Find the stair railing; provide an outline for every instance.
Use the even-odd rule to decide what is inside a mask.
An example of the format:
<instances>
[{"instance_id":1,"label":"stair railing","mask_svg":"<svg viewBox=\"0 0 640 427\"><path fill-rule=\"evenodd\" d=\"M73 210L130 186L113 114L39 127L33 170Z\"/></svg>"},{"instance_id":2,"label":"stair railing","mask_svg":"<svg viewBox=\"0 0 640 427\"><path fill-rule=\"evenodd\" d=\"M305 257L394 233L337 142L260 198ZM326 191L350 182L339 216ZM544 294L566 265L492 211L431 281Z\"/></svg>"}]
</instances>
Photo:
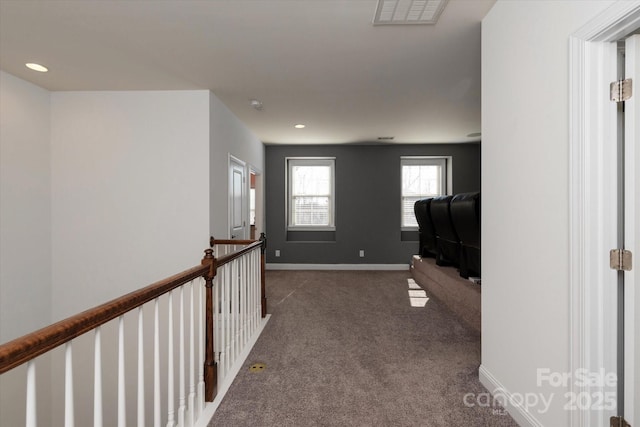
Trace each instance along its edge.
<instances>
[{"instance_id":1,"label":"stair railing","mask_svg":"<svg viewBox=\"0 0 640 427\"><path fill-rule=\"evenodd\" d=\"M127 403L136 402L135 418L138 426L183 426L204 425L201 419L208 403L214 400L219 384L224 381L231 365L256 330L261 318L266 316L266 300L264 292L264 273L266 240L263 233L258 241L231 241L211 239L211 244L200 264L175 275L1 345L0 350L0 375L24 364L27 364L25 427L37 426L36 376L35 359L64 344L64 426L74 426L77 409L74 385L73 345L76 338L93 331L93 336L93 426L114 425L124 427L134 416L127 409ZM103 363L103 327L110 322L117 322L117 353L117 370L106 374L117 377L117 408L104 408L103 372L107 364ZM150 359L145 355L145 312L152 311L152 366L153 397L148 411L145 393L145 368ZM125 354L136 351L136 399L126 381L131 366L125 363ZM137 316L137 347L125 341L125 316ZM214 255L216 247L235 246L217 259ZM79 425L90 425L89 419L82 419ZM161 320L160 305L167 308ZM166 375L160 376L161 366L167 369ZM161 406L163 400L167 404L163 415ZM90 405L85 400L80 405ZM219 363L223 369L218 373Z\"/></svg>"},{"instance_id":2,"label":"stair railing","mask_svg":"<svg viewBox=\"0 0 640 427\"><path fill-rule=\"evenodd\" d=\"M218 262L217 269L216 284L213 295L214 319L214 346L216 350L215 361L218 366L218 383L222 384L254 333L260 327L260 319L266 316L266 302L264 285L265 281L265 257L266 239L263 232L260 239L260 253L250 250L253 241L247 240L224 240L211 238L211 245L217 253L233 253L238 255L232 259L225 256L221 257L227 262ZM244 249L238 250L242 245L248 245Z\"/></svg>"}]
</instances>

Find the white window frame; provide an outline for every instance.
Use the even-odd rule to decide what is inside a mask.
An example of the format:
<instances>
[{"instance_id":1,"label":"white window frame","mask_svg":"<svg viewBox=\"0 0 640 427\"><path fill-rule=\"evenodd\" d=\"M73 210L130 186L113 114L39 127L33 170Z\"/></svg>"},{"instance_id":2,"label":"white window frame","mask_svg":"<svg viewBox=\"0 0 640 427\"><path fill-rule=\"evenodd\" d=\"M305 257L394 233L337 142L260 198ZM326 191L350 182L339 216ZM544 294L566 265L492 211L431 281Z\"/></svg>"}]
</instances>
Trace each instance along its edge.
<instances>
[{"instance_id":1,"label":"white window frame","mask_svg":"<svg viewBox=\"0 0 640 427\"><path fill-rule=\"evenodd\" d=\"M286 187L286 195L287 231L335 231L335 157L285 157L286 179L285 178ZM329 214L329 224L316 226L310 225L296 225L292 224L293 217L292 188L292 184L291 180L292 174L292 168L295 166L330 166L330 175Z\"/></svg>"},{"instance_id":2,"label":"white window frame","mask_svg":"<svg viewBox=\"0 0 640 427\"><path fill-rule=\"evenodd\" d=\"M452 156L401 156L400 161L400 223L401 231L417 231L419 226L405 226L403 223L403 211L404 199L402 177L404 166L415 165L433 165L441 167L441 186L440 191L441 195L452 194Z\"/></svg>"}]
</instances>

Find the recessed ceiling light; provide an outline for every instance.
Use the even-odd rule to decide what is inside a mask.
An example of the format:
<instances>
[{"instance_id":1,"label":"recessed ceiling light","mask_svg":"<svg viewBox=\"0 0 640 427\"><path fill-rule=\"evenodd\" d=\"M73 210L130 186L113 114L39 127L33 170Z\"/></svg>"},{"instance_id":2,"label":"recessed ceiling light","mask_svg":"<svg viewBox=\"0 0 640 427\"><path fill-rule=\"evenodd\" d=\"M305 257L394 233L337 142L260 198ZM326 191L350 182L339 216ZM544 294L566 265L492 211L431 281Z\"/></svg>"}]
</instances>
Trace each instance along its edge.
<instances>
[{"instance_id":1,"label":"recessed ceiling light","mask_svg":"<svg viewBox=\"0 0 640 427\"><path fill-rule=\"evenodd\" d=\"M306 125L302 124L298 124L294 125L294 128L298 129L302 129L306 127Z\"/></svg>"},{"instance_id":2,"label":"recessed ceiling light","mask_svg":"<svg viewBox=\"0 0 640 427\"><path fill-rule=\"evenodd\" d=\"M262 102L256 99L251 99L249 102L252 107L258 111L259 111L263 110L263 106Z\"/></svg>"},{"instance_id":3,"label":"recessed ceiling light","mask_svg":"<svg viewBox=\"0 0 640 427\"><path fill-rule=\"evenodd\" d=\"M481 132L473 132L475 133L471 133L466 136L468 137L479 137L481 136Z\"/></svg>"},{"instance_id":4,"label":"recessed ceiling light","mask_svg":"<svg viewBox=\"0 0 640 427\"><path fill-rule=\"evenodd\" d=\"M35 71L42 72L47 72L48 70L49 69L44 66L36 63L28 63L24 64L30 69Z\"/></svg>"}]
</instances>

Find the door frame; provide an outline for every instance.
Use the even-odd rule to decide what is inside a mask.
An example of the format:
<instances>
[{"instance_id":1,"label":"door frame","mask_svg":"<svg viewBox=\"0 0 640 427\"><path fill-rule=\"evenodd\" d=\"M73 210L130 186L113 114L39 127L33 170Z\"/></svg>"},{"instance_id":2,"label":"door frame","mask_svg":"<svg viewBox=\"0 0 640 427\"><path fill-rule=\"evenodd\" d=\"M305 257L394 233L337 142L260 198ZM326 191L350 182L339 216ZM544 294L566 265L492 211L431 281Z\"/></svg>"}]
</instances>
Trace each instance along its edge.
<instances>
[{"instance_id":1,"label":"door frame","mask_svg":"<svg viewBox=\"0 0 640 427\"><path fill-rule=\"evenodd\" d=\"M570 375L583 368L590 373L598 373L603 366L606 372L616 372L617 308L617 274L607 266L608 252L617 246L617 211L611 206L617 206L616 175L616 107L608 98L608 84L616 79L616 46L613 42L640 27L640 1L618 1L571 36L569 48L570 118L569 130L570 148L569 192L570 322ZM616 415L613 411L581 408L570 412L570 426L608 426L610 417ZM575 396L585 392L591 395L607 391L605 386L586 387L571 381L570 391Z\"/></svg>"},{"instance_id":2,"label":"door frame","mask_svg":"<svg viewBox=\"0 0 640 427\"><path fill-rule=\"evenodd\" d=\"M228 181L228 212L227 235L230 240L232 237L231 230L233 222L232 214L233 206L233 180L231 179L232 167L234 163L242 167L243 171L242 196L241 210L242 212L242 220L244 224L243 231L243 235L239 237L240 241L247 238L248 208L248 194L247 165L244 161L230 154L228 155L228 167L227 171Z\"/></svg>"},{"instance_id":3,"label":"door frame","mask_svg":"<svg viewBox=\"0 0 640 427\"><path fill-rule=\"evenodd\" d=\"M624 373L625 377L624 388L624 415L626 420L633 425L640 425L640 409L637 404L640 400L640 386L638 382L640 374L637 370L640 358L640 337L637 321L640 315L640 310L637 275L635 268L624 272ZM638 162L640 152L637 148L637 144L640 139L640 121L638 117L640 102L637 95L625 103L625 138L624 142L625 152L624 188L625 196L625 230L624 244L626 248L639 253L638 229L639 199L637 194L639 173ZM640 78L640 35L635 34L632 38L627 38L625 44L626 59L625 64L625 78L633 77L635 85Z\"/></svg>"},{"instance_id":4,"label":"door frame","mask_svg":"<svg viewBox=\"0 0 640 427\"><path fill-rule=\"evenodd\" d=\"M264 216L264 194L263 173L260 169L250 163L248 166L250 176L252 174L254 174L256 179L255 183L256 205L255 219L256 233L256 238L260 237L260 233L265 231ZM250 183L249 186L250 189Z\"/></svg>"}]
</instances>

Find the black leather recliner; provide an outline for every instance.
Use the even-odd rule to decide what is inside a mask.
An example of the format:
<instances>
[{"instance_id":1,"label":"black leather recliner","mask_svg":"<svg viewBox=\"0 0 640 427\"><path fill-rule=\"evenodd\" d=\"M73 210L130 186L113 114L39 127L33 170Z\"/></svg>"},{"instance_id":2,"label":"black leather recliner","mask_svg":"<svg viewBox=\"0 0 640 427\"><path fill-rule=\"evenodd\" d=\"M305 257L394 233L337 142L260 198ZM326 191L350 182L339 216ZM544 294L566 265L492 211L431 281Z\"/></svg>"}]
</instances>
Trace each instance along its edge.
<instances>
[{"instance_id":1,"label":"black leather recliner","mask_svg":"<svg viewBox=\"0 0 640 427\"><path fill-rule=\"evenodd\" d=\"M460 255L460 242L452 221L450 213L450 203L453 197L452 195L433 197L430 208L431 216L436 234L436 264L440 266L451 265L455 267L459 267Z\"/></svg>"},{"instance_id":2,"label":"black leather recliner","mask_svg":"<svg viewBox=\"0 0 640 427\"><path fill-rule=\"evenodd\" d=\"M419 227L419 252L422 257L434 257L437 255L436 236L431 216L430 207L432 198L427 198L416 201L414 205L414 211Z\"/></svg>"},{"instance_id":3,"label":"black leather recliner","mask_svg":"<svg viewBox=\"0 0 640 427\"><path fill-rule=\"evenodd\" d=\"M480 259L481 255L480 244L481 240L480 231L480 192L457 194L451 199L450 210L451 216L455 230L460 240L460 262L459 267L461 276L465 278L472 276L480 277L481 273L480 268Z\"/></svg>"}]
</instances>

